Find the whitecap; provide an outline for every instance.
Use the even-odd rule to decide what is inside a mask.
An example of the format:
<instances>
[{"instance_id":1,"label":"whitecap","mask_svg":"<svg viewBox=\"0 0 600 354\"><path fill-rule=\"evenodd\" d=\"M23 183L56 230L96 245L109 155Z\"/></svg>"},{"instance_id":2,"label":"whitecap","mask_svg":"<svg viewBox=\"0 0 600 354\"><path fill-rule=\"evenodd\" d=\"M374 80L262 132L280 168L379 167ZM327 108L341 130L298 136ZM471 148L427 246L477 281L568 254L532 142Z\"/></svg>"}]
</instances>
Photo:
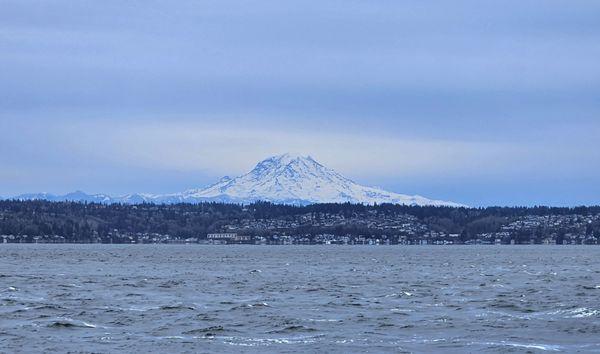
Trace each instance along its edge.
<instances>
[{"instance_id":1,"label":"whitecap","mask_svg":"<svg viewBox=\"0 0 600 354\"><path fill-rule=\"evenodd\" d=\"M266 346L273 344L306 344L315 343L318 338L324 336L321 334L313 336L299 336L293 337L271 338L259 338L237 337L220 337L221 339L225 339L224 343L231 345L238 346L255 346L259 345Z\"/></svg>"},{"instance_id":2,"label":"whitecap","mask_svg":"<svg viewBox=\"0 0 600 354\"><path fill-rule=\"evenodd\" d=\"M545 351L563 351L563 347L559 345L550 344L528 343L507 342L503 341L497 342L473 342L470 344L477 344L497 346L506 346L518 348L531 349L535 349Z\"/></svg>"},{"instance_id":3,"label":"whitecap","mask_svg":"<svg viewBox=\"0 0 600 354\"><path fill-rule=\"evenodd\" d=\"M553 315L565 315L564 318L585 318L600 315L600 310L595 309L591 309L584 307L574 308L576 309L564 310L559 310L548 312L548 314Z\"/></svg>"}]
</instances>

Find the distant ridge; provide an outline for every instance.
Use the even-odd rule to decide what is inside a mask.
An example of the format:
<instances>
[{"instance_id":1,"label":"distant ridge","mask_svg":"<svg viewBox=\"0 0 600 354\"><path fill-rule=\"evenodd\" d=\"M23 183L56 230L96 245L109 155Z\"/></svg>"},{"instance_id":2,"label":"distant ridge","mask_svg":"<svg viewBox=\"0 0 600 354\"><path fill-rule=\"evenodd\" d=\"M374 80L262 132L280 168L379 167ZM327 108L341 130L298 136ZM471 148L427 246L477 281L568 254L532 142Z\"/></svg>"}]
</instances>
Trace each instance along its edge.
<instances>
[{"instance_id":1,"label":"distant ridge","mask_svg":"<svg viewBox=\"0 0 600 354\"><path fill-rule=\"evenodd\" d=\"M78 191L64 195L55 195L44 193L19 195L14 199L25 200L73 201L83 202L136 204L145 202L169 204L185 202L192 203L212 201L234 203L249 203L261 200L276 203L302 205L317 203L343 203L347 202L369 204L393 203L392 204L445 206L460 207L465 205L447 201L435 200L416 195L413 196L389 192L379 188L363 186L322 165L311 157L286 153L268 158L258 163L250 172L234 178L226 176L215 183L204 188L187 190L181 193L156 195L152 194L130 194L117 197L113 197L103 194L88 194Z\"/></svg>"}]
</instances>

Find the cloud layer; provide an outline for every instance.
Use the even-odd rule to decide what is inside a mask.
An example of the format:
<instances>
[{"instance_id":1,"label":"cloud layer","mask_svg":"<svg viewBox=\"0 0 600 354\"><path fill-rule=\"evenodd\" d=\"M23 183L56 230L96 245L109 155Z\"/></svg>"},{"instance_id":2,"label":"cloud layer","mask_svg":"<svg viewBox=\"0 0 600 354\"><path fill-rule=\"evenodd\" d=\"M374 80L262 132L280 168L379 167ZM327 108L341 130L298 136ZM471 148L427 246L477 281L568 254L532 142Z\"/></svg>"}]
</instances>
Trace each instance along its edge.
<instances>
[{"instance_id":1,"label":"cloud layer","mask_svg":"<svg viewBox=\"0 0 600 354\"><path fill-rule=\"evenodd\" d=\"M600 21L600 4L583 1L510 1L495 4L461 0L452 2L338 1L180 1L176 2L7 0L0 3L0 149L0 196L40 190L62 192L77 188L110 193L141 191L170 192L207 183L219 175L242 173L260 158L286 151L305 152L355 179L405 193L417 193L476 205L553 203L558 204L600 203L600 156L596 147L600 134Z\"/></svg>"}]
</instances>

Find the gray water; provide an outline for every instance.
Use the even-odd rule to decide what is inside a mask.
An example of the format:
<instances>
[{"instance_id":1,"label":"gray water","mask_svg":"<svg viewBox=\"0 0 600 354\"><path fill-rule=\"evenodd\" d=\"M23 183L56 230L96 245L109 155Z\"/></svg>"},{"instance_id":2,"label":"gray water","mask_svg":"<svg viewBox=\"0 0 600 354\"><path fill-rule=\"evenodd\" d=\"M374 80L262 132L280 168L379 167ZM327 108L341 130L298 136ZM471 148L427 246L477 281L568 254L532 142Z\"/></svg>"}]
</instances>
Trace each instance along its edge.
<instances>
[{"instance_id":1,"label":"gray water","mask_svg":"<svg viewBox=\"0 0 600 354\"><path fill-rule=\"evenodd\" d=\"M552 351L575 352L600 352L600 247L588 246L347 246L275 246L125 245L0 245L0 352L249 352L535 352Z\"/></svg>"}]
</instances>

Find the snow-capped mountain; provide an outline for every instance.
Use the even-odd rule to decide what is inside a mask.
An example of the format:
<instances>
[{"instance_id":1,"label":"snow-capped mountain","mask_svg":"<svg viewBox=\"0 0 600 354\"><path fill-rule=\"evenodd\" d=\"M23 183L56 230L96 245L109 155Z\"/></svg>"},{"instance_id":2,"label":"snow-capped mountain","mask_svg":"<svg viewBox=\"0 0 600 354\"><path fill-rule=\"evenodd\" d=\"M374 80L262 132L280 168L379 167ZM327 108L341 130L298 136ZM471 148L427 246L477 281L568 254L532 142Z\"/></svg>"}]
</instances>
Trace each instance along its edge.
<instances>
[{"instance_id":1,"label":"snow-capped mountain","mask_svg":"<svg viewBox=\"0 0 600 354\"><path fill-rule=\"evenodd\" d=\"M87 195L81 191L61 196L45 194L22 195L15 198L22 199L68 200L109 203L133 203L149 202L170 204L184 202L196 203L206 201L213 201L239 203L248 203L260 200L287 204L342 203L346 202L370 204L377 203L388 203L414 205L463 206L457 203L428 199L419 195L412 196L385 191L379 188L363 186L322 165L309 156L285 154L271 157L260 162L250 172L234 178L224 177L215 183L204 188L188 190L182 193L161 195L135 194L118 197L109 197L105 195Z\"/></svg>"},{"instance_id":2,"label":"snow-capped mountain","mask_svg":"<svg viewBox=\"0 0 600 354\"><path fill-rule=\"evenodd\" d=\"M104 194L95 194L93 195L87 194L81 191L77 191L63 195L57 195L45 193L21 194L14 199L23 200L37 200L60 201L90 202L99 203L112 203L114 198Z\"/></svg>"},{"instance_id":3,"label":"snow-capped mountain","mask_svg":"<svg viewBox=\"0 0 600 354\"><path fill-rule=\"evenodd\" d=\"M243 175L235 178L225 177L218 182L204 189L185 191L186 197L217 199L224 198L229 200L246 201L264 200L280 203L299 204L322 203L341 203L346 202L372 204L377 203L387 203L421 205L458 205L453 203L428 199L420 196L411 196L384 191L378 188L362 186L332 170L322 165L309 156L303 156L287 154L271 157L257 164L255 168Z\"/></svg>"}]
</instances>

